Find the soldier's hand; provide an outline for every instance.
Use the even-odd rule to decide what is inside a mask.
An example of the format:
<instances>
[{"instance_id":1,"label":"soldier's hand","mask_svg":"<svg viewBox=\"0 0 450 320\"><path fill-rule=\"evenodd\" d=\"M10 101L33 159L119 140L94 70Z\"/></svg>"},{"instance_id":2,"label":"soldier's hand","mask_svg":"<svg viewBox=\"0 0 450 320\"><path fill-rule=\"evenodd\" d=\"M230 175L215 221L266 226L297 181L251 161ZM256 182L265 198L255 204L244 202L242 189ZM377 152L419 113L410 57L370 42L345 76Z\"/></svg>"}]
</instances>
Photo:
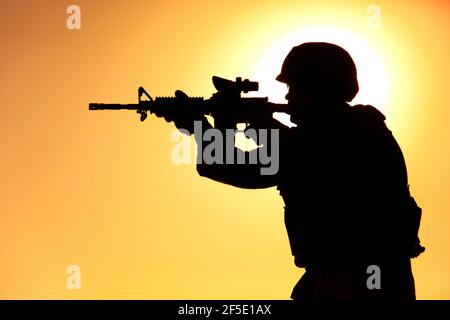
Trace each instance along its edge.
<instances>
[{"instance_id":1,"label":"soldier's hand","mask_svg":"<svg viewBox=\"0 0 450 320\"><path fill-rule=\"evenodd\" d=\"M255 129L274 129L287 128L283 124L274 118L272 113L265 113L263 114L255 115L255 117L250 120L249 123L249 127L251 127Z\"/></svg>"},{"instance_id":2,"label":"soldier's hand","mask_svg":"<svg viewBox=\"0 0 450 320\"><path fill-rule=\"evenodd\" d=\"M173 121L175 125L181 132L185 134L190 135L194 133L194 129L195 121L202 121L202 127L206 130L205 125L210 128L210 126L203 114L199 114L183 108L188 108L187 103L189 96L180 90L175 91L175 96L179 101L180 109L174 110L174 112L169 113L166 115L164 117L167 122Z\"/></svg>"},{"instance_id":3,"label":"soldier's hand","mask_svg":"<svg viewBox=\"0 0 450 320\"><path fill-rule=\"evenodd\" d=\"M297 267L301 268L305 268L306 266L306 265L303 259L301 258L303 257L300 257L296 255L295 257L294 255L294 263Z\"/></svg>"}]
</instances>

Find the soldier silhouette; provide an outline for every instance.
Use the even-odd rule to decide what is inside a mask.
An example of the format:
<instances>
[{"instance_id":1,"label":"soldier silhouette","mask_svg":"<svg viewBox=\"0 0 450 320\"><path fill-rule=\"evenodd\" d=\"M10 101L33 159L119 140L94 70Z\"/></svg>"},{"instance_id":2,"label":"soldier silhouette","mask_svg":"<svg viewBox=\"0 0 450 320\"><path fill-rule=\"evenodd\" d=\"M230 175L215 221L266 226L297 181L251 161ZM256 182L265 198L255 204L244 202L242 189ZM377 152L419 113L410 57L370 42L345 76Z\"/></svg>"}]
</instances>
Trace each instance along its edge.
<instances>
[{"instance_id":1,"label":"soldier silhouette","mask_svg":"<svg viewBox=\"0 0 450 320\"><path fill-rule=\"evenodd\" d=\"M348 105L359 90L355 64L346 50L334 44L319 42L310 42L294 47L286 57L280 74L276 79L288 85L287 104L292 106L291 119L298 127L288 128L272 118L265 119L256 115L251 127L278 129L280 134L279 147L279 171L273 175L261 175L259 164L197 164L198 173L202 176L237 187L255 189L276 186L285 203L285 223L295 265L306 270L294 289L290 298L297 300L363 300L370 299L415 300L415 288L410 259L419 255L424 250L417 236L422 211L410 195L405 162L400 148L390 130L386 127L383 114L371 105ZM204 119L183 119L174 120L176 126L193 132L192 120L201 120L205 129L212 126ZM375 266L380 273L378 286L374 287L368 284L370 266ZM244 152L235 147L234 153ZM248 156L252 151L243 153Z\"/></svg>"}]
</instances>

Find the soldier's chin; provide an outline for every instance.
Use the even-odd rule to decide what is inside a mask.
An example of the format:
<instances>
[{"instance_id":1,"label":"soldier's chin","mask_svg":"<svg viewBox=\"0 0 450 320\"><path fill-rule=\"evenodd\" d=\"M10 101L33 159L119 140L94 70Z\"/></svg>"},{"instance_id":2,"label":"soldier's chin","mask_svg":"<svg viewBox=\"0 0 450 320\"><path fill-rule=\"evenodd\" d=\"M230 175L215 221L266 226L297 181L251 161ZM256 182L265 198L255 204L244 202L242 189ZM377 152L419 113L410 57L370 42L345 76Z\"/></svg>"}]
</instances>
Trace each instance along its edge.
<instances>
[{"instance_id":1,"label":"soldier's chin","mask_svg":"<svg viewBox=\"0 0 450 320\"><path fill-rule=\"evenodd\" d=\"M311 96L303 95L299 95L294 98L288 100L288 104L294 106L303 106L312 104L314 102L314 98Z\"/></svg>"}]
</instances>

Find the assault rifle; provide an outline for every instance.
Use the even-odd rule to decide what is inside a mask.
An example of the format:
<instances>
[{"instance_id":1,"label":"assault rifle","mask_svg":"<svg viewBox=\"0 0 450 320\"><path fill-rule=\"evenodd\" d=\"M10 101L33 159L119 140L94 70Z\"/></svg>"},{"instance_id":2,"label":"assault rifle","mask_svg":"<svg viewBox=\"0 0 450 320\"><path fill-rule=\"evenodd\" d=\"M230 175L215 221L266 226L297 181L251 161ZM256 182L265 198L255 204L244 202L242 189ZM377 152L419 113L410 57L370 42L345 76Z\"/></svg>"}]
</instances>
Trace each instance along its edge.
<instances>
[{"instance_id":1,"label":"assault rifle","mask_svg":"<svg viewBox=\"0 0 450 320\"><path fill-rule=\"evenodd\" d=\"M249 81L248 79L243 80L239 77L234 81L228 80L213 75L212 81L217 91L209 100L202 97L189 97L179 89L175 93L175 97L157 97L153 99L142 86L138 88L138 104L116 104L94 103L89 103L89 110L135 110L140 116L140 120L143 121L147 118L148 112L153 113L160 117L170 118L189 117L197 115L209 115L214 117L216 124L218 120L222 128L233 128L236 123L251 123L256 118L264 118L268 117L272 118L273 112L285 112L289 113L289 108L287 104L278 104L269 102L267 97L253 97L245 98L241 97L241 93L247 93L253 91L258 91L259 87L258 82Z\"/></svg>"}]
</instances>

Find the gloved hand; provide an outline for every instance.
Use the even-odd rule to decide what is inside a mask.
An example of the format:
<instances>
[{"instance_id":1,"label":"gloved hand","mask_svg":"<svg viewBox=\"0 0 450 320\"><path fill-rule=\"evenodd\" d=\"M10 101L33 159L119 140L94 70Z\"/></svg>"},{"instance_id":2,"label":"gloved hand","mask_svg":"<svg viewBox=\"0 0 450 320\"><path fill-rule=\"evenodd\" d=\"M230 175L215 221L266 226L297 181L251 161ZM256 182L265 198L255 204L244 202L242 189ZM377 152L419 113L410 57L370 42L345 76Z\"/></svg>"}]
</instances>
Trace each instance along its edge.
<instances>
[{"instance_id":1,"label":"gloved hand","mask_svg":"<svg viewBox=\"0 0 450 320\"><path fill-rule=\"evenodd\" d=\"M294 258L294 263L297 267L301 268L305 268L306 267L306 263L305 262L301 256L295 255Z\"/></svg>"},{"instance_id":2,"label":"gloved hand","mask_svg":"<svg viewBox=\"0 0 450 320\"><path fill-rule=\"evenodd\" d=\"M194 134L194 121L202 121L202 129L205 130L211 127L204 115L200 113L196 113L188 109L188 95L180 90L175 91L175 96L179 101L180 108L173 110L173 112L165 110L164 114L162 115L167 122L174 122L175 126L183 133L189 135Z\"/></svg>"}]
</instances>

